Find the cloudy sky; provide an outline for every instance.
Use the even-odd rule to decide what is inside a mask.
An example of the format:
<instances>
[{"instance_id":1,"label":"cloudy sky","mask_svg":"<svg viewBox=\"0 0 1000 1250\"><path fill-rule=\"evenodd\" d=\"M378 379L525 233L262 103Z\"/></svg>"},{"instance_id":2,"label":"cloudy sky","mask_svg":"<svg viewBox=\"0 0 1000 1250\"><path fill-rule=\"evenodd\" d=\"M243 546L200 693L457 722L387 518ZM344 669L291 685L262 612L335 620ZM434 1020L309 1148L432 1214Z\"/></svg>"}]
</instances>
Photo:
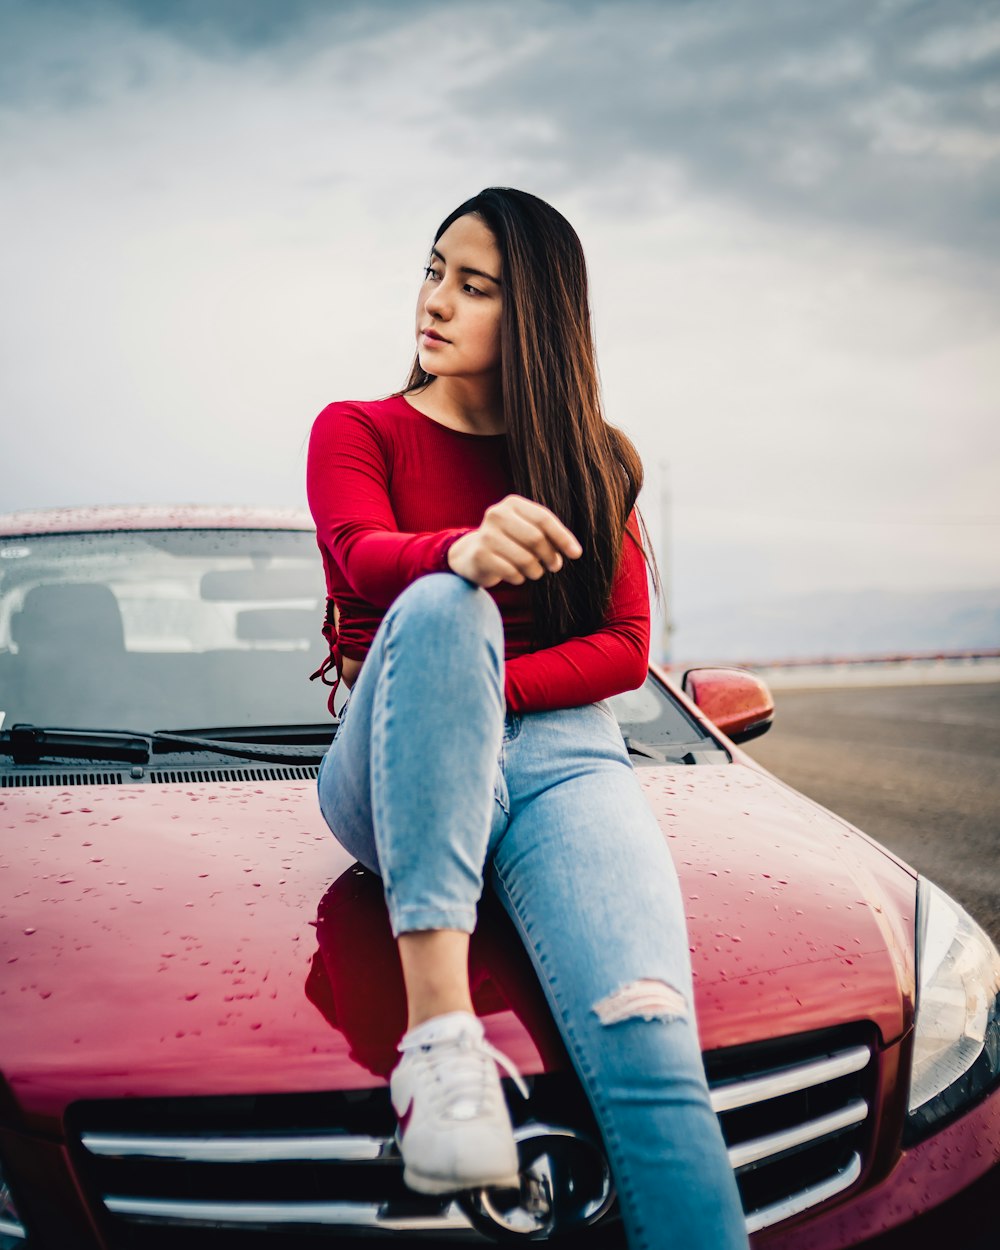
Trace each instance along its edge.
<instances>
[{"instance_id":1,"label":"cloudy sky","mask_svg":"<svg viewBox=\"0 0 1000 1250\"><path fill-rule=\"evenodd\" d=\"M331 399L382 395L402 384L412 355L412 303L434 227L458 203L486 185L516 185L552 201L576 226L588 256L607 415L634 437L647 465L646 517L659 533L661 495L670 493L670 586L677 616L818 589L974 588L1000 585L1000 11L977 0L802 0L585 3L568 0L359 3L355 0L3 0L0 4L0 227L0 389L5 447L0 510L95 502L259 502L304 506L305 445L314 415Z\"/></svg>"}]
</instances>

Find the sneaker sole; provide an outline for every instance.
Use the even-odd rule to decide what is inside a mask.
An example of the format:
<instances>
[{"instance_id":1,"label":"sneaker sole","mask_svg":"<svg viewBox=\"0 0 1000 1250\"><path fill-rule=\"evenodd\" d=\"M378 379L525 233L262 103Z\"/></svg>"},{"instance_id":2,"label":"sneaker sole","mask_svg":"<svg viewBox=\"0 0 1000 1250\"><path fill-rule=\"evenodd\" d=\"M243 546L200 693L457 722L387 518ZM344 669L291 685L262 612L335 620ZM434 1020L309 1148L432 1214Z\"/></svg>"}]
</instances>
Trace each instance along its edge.
<instances>
[{"instance_id":1,"label":"sneaker sole","mask_svg":"<svg viewBox=\"0 0 1000 1250\"><path fill-rule=\"evenodd\" d=\"M501 1177L493 1176L465 1180L460 1182L454 1177L446 1178L421 1173L405 1166L403 1174L404 1183L413 1191L430 1195L436 1195L488 1188L520 1189L520 1175L516 1173Z\"/></svg>"}]
</instances>

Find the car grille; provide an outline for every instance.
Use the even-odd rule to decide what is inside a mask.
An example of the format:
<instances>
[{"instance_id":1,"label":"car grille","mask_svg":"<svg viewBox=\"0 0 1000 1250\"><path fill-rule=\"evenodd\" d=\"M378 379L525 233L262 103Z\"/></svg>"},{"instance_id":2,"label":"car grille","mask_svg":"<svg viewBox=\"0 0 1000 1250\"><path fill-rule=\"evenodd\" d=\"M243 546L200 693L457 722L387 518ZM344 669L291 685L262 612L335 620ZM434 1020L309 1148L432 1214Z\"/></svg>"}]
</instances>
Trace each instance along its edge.
<instances>
[{"instance_id":1,"label":"car grille","mask_svg":"<svg viewBox=\"0 0 1000 1250\"><path fill-rule=\"evenodd\" d=\"M404 1187L387 1088L334 1094L158 1100L75 1104L70 1113L74 1151L83 1181L115 1247L169 1246L182 1226L187 1247L275 1245L315 1245L316 1233L336 1233L338 1247L377 1236L412 1242L487 1244L480 1221L459 1200L420 1197ZM877 1093L873 1034L859 1028L807 1035L705 1054L709 1084L737 1178L750 1233L781 1222L843 1192L860 1178L869 1149L871 1109ZM558 1125L592 1141L598 1140L577 1082L567 1072L530 1077L531 1096L526 1106L508 1086L516 1123L527 1129L537 1124ZM623 1239L616 1209L605 1203L592 1227L578 1229L573 1243L582 1246L620 1245Z\"/></svg>"},{"instance_id":2,"label":"car grille","mask_svg":"<svg viewBox=\"0 0 1000 1250\"><path fill-rule=\"evenodd\" d=\"M705 1059L713 1106L720 1118L751 1233L786 1220L843 1192L858 1180L870 1153L871 1113L877 1098L877 1065L874 1059L875 1031L849 1028L812 1034L706 1054Z\"/></svg>"}]
</instances>

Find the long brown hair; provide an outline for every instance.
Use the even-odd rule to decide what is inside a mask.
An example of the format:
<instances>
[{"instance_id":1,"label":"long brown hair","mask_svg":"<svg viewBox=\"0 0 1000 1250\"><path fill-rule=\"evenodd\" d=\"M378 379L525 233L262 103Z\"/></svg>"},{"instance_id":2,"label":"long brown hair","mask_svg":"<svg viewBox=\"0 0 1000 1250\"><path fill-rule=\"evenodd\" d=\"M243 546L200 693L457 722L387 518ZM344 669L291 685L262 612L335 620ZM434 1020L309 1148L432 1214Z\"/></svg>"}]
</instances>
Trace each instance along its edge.
<instances>
[{"instance_id":1,"label":"long brown hair","mask_svg":"<svg viewBox=\"0 0 1000 1250\"><path fill-rule=\"evenodd\" d=\"M583 556L566 561L558 574L530 582L537 645L545 646L598 630L603 622L624 539L626 522L644 481L641 459L629 437L604 419L591 321L586 264L580 240L572 226L558 211L536 196L513 188L489 187L459 206L441 223L434 237L435 244L456 218L476 213L494 234L502 259L503 295L500 330L502 395L514 491L547 507L581 540ZM415 357L403 394L424 386L433 380ZM659 574L644 519L638 514L656 595L661 591Z\"/></svg>"}]
</instances>

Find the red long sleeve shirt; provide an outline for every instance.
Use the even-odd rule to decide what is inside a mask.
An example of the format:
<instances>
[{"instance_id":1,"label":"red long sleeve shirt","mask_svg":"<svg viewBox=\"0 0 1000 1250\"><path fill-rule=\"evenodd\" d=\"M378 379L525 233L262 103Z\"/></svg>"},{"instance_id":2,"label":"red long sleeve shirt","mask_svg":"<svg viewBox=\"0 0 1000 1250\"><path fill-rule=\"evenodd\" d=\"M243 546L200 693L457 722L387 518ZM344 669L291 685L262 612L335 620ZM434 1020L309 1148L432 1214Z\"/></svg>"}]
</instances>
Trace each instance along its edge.
<instances>
[{"instance_id":1,"label":"red long sleeve shirt","mask_svg":"<svg viewBox=\"0 0 1000 1250\"><path fill-rule=\"evenodd\" d=\"M339 632L327 627L339 679L341 655L363 660L387 607L417 576L447 570L447 549L456 538L481 524L485 509L513 491L506 435L476 435L452 430L415 409L402 395L381 400L335 402L323 409L312 426L307 463L307 494L325 570L328 598L338 606ZM639 687L646 676L649 646L649 603L645 564L634 510L627 525L635 541L626 536L602 629L546 648L534 649L529 585L502 583L489 590L502 614L505 638L505 693L508 710L526 712L576 706Z\"/></svg>"}]
</instances>

